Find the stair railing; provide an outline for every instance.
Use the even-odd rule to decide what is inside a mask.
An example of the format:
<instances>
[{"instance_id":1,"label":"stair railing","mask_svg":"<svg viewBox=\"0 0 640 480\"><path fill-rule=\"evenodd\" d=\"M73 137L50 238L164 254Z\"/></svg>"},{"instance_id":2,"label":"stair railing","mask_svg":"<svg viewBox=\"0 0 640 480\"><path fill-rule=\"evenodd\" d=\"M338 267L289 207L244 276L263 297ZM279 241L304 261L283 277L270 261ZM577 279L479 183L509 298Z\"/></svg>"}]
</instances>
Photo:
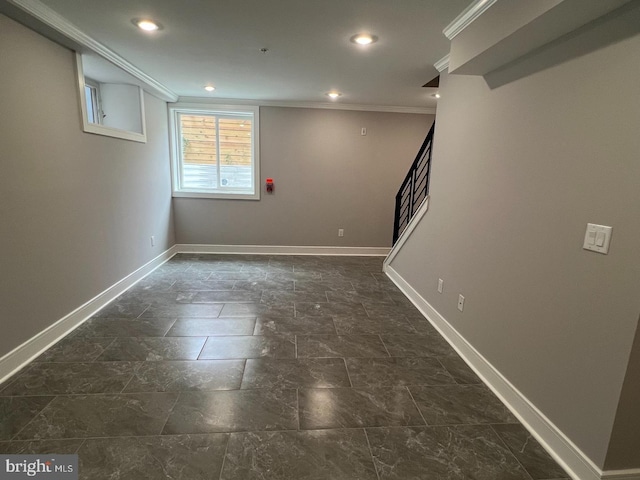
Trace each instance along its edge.
<instances>
[{"instance_id":1,"label":"stair railing","mask_svg":"<svg viewBox=\"0 0 640 480\"><path fill-rule=\"evenodd\" d=\"M394 225L393 236L393 244L395 244L399 237L409 224L411 220L428 194L429 190L432 150L435 122L434 122L419 151L396 196Z\"/></svg>"}]
</instances>

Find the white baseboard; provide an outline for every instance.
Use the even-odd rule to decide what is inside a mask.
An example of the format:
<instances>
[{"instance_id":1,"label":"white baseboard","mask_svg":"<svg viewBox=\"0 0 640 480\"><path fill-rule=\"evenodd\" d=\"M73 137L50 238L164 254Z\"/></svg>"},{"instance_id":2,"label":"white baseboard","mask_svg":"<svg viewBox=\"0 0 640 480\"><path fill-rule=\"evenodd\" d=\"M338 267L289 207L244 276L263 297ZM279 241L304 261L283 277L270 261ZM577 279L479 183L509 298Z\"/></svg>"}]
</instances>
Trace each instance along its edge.
<instances>
[{"instance_id":1,"label":"white baseboard","mask_svg":"<svg viewBox=\"0 0 640 480\"><path fill-rule=\"evenodd\" d=\"M640 467L635 469L617 470L605 470L601 475L602 480L640 480Z\"/></svg>"},{"instance_id":2,"label":"white baseboard","mask_svg":"<svg viewBox=\"0 0 640 480\"><path fill-rule=\"evenodd\" d=\"M385 272L485 383L514 414L560 465L576 480L640 480L640 469L602 471L557 427L514 386L456 330L397 272L385 261ZM170 248L30 339L0 358L0 379L1 383L85 321L92 315L178 253L264 254L279 255L325 255L386 256L390 249L382 247L340 247L252 246L177 244ZM427 209L428 200L423 206Z\"/></svg>"},{"instance_id":3,"label":"white baseboard","mask_svg":"<svg viewBox=\"0 0 640 480\"><path fill-rule=\"evenodd\" d=\"M172 257L176 252L175 246L170 248L90 300L53 324L0 358L0 384L51 346L57 342L95 313Z\"/></svg>"},{"instance_id":4,"label":"white baseboard","mask_svg":"<svg viewBox=\"0 0 640 480\"><path fill-rule=\"evenodd\" d=\"M209 253L242 254L299 255L332 255L355 256L386 256L390 249L386 247L333 247L311 246L251 246L177 244L170 248L70 313L65 316L0 358L0 384L84 322L88 318L150 273L178 253Z\"/></svg>"},{"instance_id":5,"label":"white baseboard","mask_svg":"<svg viewBox=\"0 0 640 480\"><path fill-rule=\"evenodd\" d=\"M196 244L177 244L175 247L178 253L232 254L282 255L316 255L339 256L387 256L391 248L385 247L351 247L329 246L285 246L241 245L218 245Z\"/></svg>"},{"instance_id":6,"label":"white baseboard","mask_svg":"<svg viewBox=\"0 0 640 480\"><path fill-rule=\"evenodd\" d=\"M396 271L390 265L385 265L385 271L387 275L433 325L483 381L502 401L550 454L575 480L598 480L609 479L640 480L637 470L612 471L604 472L599 468L555 425L485 358Z\"/></svg>"}]
</instances>

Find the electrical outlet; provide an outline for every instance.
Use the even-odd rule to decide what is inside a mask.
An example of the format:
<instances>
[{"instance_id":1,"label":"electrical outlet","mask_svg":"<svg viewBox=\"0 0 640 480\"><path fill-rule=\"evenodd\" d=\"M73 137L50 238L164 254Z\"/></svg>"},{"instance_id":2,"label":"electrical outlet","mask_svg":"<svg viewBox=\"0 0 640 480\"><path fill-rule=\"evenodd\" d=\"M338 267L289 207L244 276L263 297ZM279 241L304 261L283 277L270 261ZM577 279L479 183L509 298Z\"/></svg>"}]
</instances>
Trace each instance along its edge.
<instances>
[{"instance_id":1,"label":"electrical outlet","mask_svg":"<svg viewBox=\"0 0 640 480\"><path fill-rule=\"evenodd\" d=\"M457 306L458 310L462 312L464 308L465 297L463 295L459 294L458 304Z\"/></svg>"},{"instance_id":2,"label":"electrical outlet","mask_svg":"<svg viewBox=\"0 0 640 480\"><path fill-rule=\"evenodd\" d=\"M338 229L338 237L344 237L344 229Z\"/></svg>"},{"instance_id":3,"label":"electrical outlet","mask_svg":"<svg viewBox=\"0 0 640 480\"><path fill-rule=\"evenodd\" d=\"M155 237L153 236L150 237L151 245L153 248L155 245Z\"/></svg>"},{"instance_id":4,"label":"electrical outlet","mask_svg":"<svg viewBox=\"0 0 640 480\"><path fill-rule=\"evenodd\" d=\"M439 293L443 293L443 289L444 283L443 279L438 279L438 291Z\"/></svg>"}]
</instances>

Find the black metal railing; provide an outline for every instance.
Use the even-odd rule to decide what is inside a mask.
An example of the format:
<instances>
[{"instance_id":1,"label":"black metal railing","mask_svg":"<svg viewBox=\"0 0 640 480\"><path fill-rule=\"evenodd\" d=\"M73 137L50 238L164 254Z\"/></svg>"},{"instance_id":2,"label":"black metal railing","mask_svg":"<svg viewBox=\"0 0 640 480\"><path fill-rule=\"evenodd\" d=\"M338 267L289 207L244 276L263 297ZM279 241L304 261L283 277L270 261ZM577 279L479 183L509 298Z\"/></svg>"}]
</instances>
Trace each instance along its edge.
<instances>
[{"instance_id":1,"label":"black metal railing","mask_svg":"<svg viewBox=\"0 0 640 480\"><path fill-rule=\"evenodd\" d=\"M413 163L396 196L395 213L393 237L393 244L395 244L399 237L407 226L418 209L427 196L429 191L429 186L433 138L435 122L426 137Z\"/></svg>"}]
</instances>

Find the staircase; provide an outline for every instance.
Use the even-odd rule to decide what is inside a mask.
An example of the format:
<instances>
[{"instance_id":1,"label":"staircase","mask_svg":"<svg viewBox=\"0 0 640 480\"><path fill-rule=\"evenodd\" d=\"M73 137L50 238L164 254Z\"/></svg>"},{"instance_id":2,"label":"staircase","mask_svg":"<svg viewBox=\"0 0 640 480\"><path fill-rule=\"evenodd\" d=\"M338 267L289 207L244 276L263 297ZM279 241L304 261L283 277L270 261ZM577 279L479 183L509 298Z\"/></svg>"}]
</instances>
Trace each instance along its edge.
<instances>
[{"instance_id":1,"label":"staircase","mask_svg":"<svg viewBox=\"0 0 640 480\"><path fill-rule=\"evenodd\" d=\"M434 122L419 151L396 196L394 225L393 238L393 244L395 244L400 236L409 224L414 215L428 195L434 130L435 126Z\"/></svg>"}]
</instances>

